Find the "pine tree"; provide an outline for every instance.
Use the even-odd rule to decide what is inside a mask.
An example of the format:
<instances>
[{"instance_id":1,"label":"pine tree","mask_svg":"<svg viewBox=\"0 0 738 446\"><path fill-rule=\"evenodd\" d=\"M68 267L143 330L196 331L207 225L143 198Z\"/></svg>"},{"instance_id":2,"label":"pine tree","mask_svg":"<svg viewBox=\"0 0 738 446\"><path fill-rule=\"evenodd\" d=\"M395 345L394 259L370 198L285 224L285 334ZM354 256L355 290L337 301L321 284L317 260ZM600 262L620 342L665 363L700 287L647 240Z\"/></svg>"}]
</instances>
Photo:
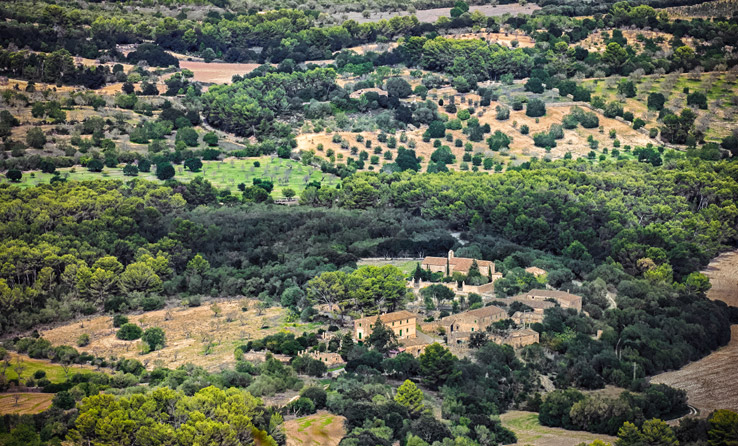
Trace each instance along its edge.
<instances>
[{"instance_id":1,"label":"pine tree","mask_svg":"<svg viewBox=\"0 0 738 446\"><path fill-rule=\"evenodd\" d=\"M422 271L420 265L420 263L418 263L417 262L416 267L414 274L414 281L417 283L421 280L422 276Z\"/></svg>"},{"instance_id":2,"label":"pine tree","mask_svg":"<svg viewBox=\"0 0 738 446\"><path fill-rule=\"evenodd\" d=\"M643 444L643 437L640 431L636 425L629 422L625 422L618 432L618 439L615 444L618 446L635 446Z\"/></svg>"},{"instance_id":3,"label":"pine tree","mask_svg":"<svg viewBox=\"0 0 738 446\"><path fill-rule=\"evenodd\" d=\"M353 338L351 332L347 332L343 337L341 344L341 347L339 352L341 356L344 361L348 360L348 355L353 348L354 344Z\"/></svg>"},{"instance_id":4,"label":"pine tree","mask_svg":"<svg viewBox=\"0 0 738 446\"><path fill-rule=\"evenodd\" d=\"M366 338L366 343L376 350L384 354L388 354L392 350L398 346L396 335L393 330L382 323L378 315L376 322L372 327L372 333Z\"/></svg>"},{"instance_id":5,"label":"pine tree","mask_svg":"<svg viewBox=\"0 0 738 446\"><path fill-rule=\"evenodd\" d=\"M403 384L398 388L397 393L394 398L396 402L406 407L412 415L418 415L424 409L423 402L424 395L422 391L416 385L416 384L409 380L405 380Z\"/></svg>"}]
</instances>

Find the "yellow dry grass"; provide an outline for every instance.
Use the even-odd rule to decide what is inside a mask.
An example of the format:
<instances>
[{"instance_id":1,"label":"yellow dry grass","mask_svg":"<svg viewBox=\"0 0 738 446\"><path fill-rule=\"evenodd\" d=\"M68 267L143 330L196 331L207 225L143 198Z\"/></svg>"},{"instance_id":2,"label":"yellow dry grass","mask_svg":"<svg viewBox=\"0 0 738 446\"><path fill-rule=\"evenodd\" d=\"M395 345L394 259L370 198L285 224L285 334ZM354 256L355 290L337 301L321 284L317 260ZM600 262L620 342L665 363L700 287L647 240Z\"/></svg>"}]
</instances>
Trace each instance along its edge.
<instances>
[{"instance_id":1,"label":"yellow dry grass","mask_svg":"<svg viewBox=\"0 0 738 446\"><path fill-rule=\"evenodd\" d=\"M23 415L40 413L49 408L51 405L54 394L44 393L2 393L0 396L0 415L12 414Z\"/></svg>"},{"instance_id":2,"label":"yellow dry grass","mask_svg":"<svg viewBox=\"0 0 738 446\"><path fill-rule=\"evenodd\" d=\"M670 42L674 35L667 33L658 31L621 29L623 35L627 40L629 45L639 45L643 46L643 44L637 40L637 36L640 34L647 38L654 39L660 37L664 39L659 45L661 49L666 50L670 48ZM593 51L601 52L605 50L606 46L602 30L596 30L585 38L580 44L584 48ZM681 39L685 45L694 48L696 43L694 38L685 37ZM604 30L612 37L612 29Z\"/></svg>"},{"instance_id":3,"label":"yellow dry grass","mask_svg":"<svg viewBox=\"0 0 738 446\"><path fill-rule=\"evenodd\" d=\"M586 129L580 126L571 130L564 130L564 138L557 141L557 146L547 153L544 148L534 146L533 137L535 133L548 131L552 124L560 124L564 115L571 111L572 106L557 106L547 105L547 115L538 119L526 116L524 110L517 111L511 110L509 120L497 121L495 107L502 104L494 101L489 107L478 107L475 111L484 113L479 119L481 125L488 123L493 134L497 129L513 138L510 149L504 156L499 152L489 151L486 141L472 142L473 153L481 153L486 157L490 157L507 162L514 156L517 161L524 161L532 157L560 159L570 152L575 157L585 157L591 150L587 141L590 135L599 142L599 150L613 147L613 141L608 134L611 129L616 130L616 136L622 145L643 146L656 142L648 136L634 130L627 124L598 114L603 133L598 128ZM341 149L340 144L331 142L333 134L322 133L304 133L297 136L298 150L314 150L318 156L325 157L327 149L333 149L337 155L341 154L343 158L337 159L336 163L344 163L347 157L358 157L350 152L350 146L357 146L359 151L365 150L372 156L374 147L381 145L384 153L386 145L377 141L378 132L336 132L349 142L349 149ZM435 149L432 142L422 142L422 136L427 127L406 132L408 137L416 142L416 154L423 157L423 169L426 165ZM453 142L443 140L442 143L449 146L457 159L457 170L464 154L464 147L456 147ZM469 138L459 130L448 130L455 140L460 138L465 144ZM372 148L366 149L363 142L357 142L356 137L360 134L373 142ZM520 134L521 125L529 125L529 135ZM469 100L479 101L478 95L466 95ZM465 104L460 104L457 100L457 109L467 108ZM317 150L318 144L323 144L323 152ZM380 154L380 165L387 162ZM399 142L399 134L397 134L398 146L408 144ZM446 90L438 90L438 95L443 94ZM396 148L390 151L396 156Z\"/></svg>"},{"instance_id":4,"label":"yellow dry grass","mask_svg":"<svg viewBox=\"0 0 738 446\"><path fill-rule=\"evenodd\" d=\"M200 61L193 61L181 60L179 68L191 70L194 74L194 80L206 83L230 83L233 75L245 75L257 68L261 64L251 63L221 63L215 62L207 63Z\"/></svg>"},{"instance_id":5,"label":"yellow dry grass","mask_svg":"<svg viewBox=\"0 0 738 446\"><path fill-rule=\"evenodd\" d=\"M108 357L112 356L138 359L150 369L158 365L175 368L188 362L212 370L218 370L234 364L234 348L249 339L260 338L284 329L299 333L315 329L312 325L285 323L286 311L280 307L269 308L261 316L257 315L257 300L237 299L205 301L200 307L174 307L128 316L130 321L145 328L161 327L166 335L166 345L163 349L142 355L139 341L124 341L116 338L117 329L113 327L111 316L95 316L45 331L41 335L56 345L62 344L73 345L81 334L87 333L92 341L83 350L98 356ZM214 302L222 310L217 318L211 308ZM244 305L248 305L248 312L241 311ZM205 354L208 345L212 345L209 352Z\"/></svg>"},{"instance_id":6,"label":"yellow dry grass","mask_svg":"<svg viewBox=\"0 0 738 446\"><path fill-rule=\"evenodd\" d=\"M308 416L286 421L284 426L287 437L287 446L337 446L345 434L344 422L345 418L326 411L320 411L315 414Z\"/></svg>"}]
</instances>

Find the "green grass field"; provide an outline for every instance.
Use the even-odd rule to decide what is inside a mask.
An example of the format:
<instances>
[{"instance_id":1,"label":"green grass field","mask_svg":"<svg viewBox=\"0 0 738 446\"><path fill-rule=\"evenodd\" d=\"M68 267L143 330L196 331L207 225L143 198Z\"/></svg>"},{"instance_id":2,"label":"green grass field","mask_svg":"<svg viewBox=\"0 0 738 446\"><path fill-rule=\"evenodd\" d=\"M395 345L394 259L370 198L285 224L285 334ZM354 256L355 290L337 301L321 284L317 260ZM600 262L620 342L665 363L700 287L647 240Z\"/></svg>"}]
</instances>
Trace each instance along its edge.
<instances>
[{"instance_id":1,"label":"green grass field","mask_svg":"<svg viewBox=\"0 0 738 446\"><path fill-rule=\"evenodd\" d=\"M394 265L399 269L405 274L409 274L414 271L419 260L384 260L366 259L362 259L357 262L357 266L370 265L375 266Z\"/></svg>"},{"instance_id":2,"label":"green grass field","mask_svg":"<svg viewBox=\"0 0 738 446\"><path fill-rule=\"evenodd\" d=\"M580 431L572 431L559 428L547 427L540 424L537 413L520 411L510 411L501 415L500 418L503 426L513 431L518 438L517 445L522 445L533 444L541 446L567 446L582 443L589 443L597 439L602 440L610 444L614 444L615 437L600 434L596 434Z\"/></svg>"},{"instance_id":3,"label":"green grass field","mask_svg":"<svg viewBox=\"0 0 738 446\"><path fill-rule=\"evenodd\" d=\"M273 198L282 198L284 188L291 188L299 195L304 189L307 182L314 181L323 181L330 185L335 184L338 180L337 176L325 174L315 167L305 166L294 160L266 157L239 159L229 159L222 161L204 161L202 172L192 172L185 170L181 165L175 166L176 174L174 179L187 182L201 175L219 189L227 189L235 194L239 192L238 184L243 183L250 186L254 178L271 179L274 183ZM123 176L122 165L118 168L106 168L100 173L90 172L85 168L79 166L59 169L61 175L70 180L115 179L126 181L135 177ZM35 171L33 172L24 172L21 182L16 184L24 187L48 183L53 175ZM159 181L151 169L152 173L139 173L138 178L154 181ZM3 175L0 182L7 183L7 179ZM259 168L254 166L254 162L260 162Z\"/></svg>"},{"instance_id":4,"label":"green grass field","mask_svg":"<svg viewBox=\"0 0 738 446\"><path fill-rule=\"evenodd\" d=\"M61 365L51 363L47 360L32 359L24 355L20 355L21 363L24 367L21 373L22 380L33 376L36 371L41 370L46 371L46 378L53 382L61 382L66 380L66 376ZM5 375L8 380L11 380L19 378L13 366L17 364L18 354L11 354L12 358L10 362L10 366L5 370ZM73 366L69 368L69 376L77 372L90 371L90 369Z\"/></svg>"}]
</instances>

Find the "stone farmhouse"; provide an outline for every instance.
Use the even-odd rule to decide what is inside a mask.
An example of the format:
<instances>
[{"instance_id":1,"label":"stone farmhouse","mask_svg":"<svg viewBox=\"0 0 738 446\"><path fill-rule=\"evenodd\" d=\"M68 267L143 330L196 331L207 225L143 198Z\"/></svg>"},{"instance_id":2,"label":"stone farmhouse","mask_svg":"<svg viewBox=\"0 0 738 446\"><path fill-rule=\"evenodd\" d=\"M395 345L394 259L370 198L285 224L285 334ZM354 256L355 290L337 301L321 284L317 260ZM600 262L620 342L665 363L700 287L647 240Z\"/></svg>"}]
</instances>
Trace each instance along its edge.
<instances>
[{"instance_id":1,"label":"stone farmhouse","mask_svg":"<svg viewBox=\"0 0 738 446\"><path fill-rule=\"evenodd\" d=\"M493 262L484 260L478 260L470 258L454 257L454 250L449 250L447 257L425 257L421 263L421 268L429 270L432 272L440 272L447 276L453 275L454 271L467 275L474 261L476 260L481 275L486 277L495 276L495 266Z\"/></svg>"},{"instance_id":2,"label":"stone farmhouse","mask_svg":"<svg viewBox=\"0 0 738 446\"><path fill-rule=\"evenodd\" d=\"M445 331L448 345L457 349L461 348L463 350L470 340L473 333L478 332L486 333L489 326L493 323L508 317L504 309L494 306L488 306L442 318L436 327L442 327ZM497 334L492 334L489 339L498 344L508 344L516 348L521 347L539 342L539 333L524 327L523 329L512 330Z\"/></svg>"},{"instance_id":3,"label":"stone farmhouse","mask_svg":"<svg viewBox=\"0 0 738 446\"><path fill-rule=\"evenodd\" d=\"M311 352L300 352L299 355L306 354L313 359L319 360L325 363L328 368L336 367L345 363L339 353L329 352L309 351Z\"/></svg>"},{"instance_id":4,"label":"stone farmhouse","mask_svg":"<svg viewBox=\"0 0 738 446\"><path fill-rule=\"evenodd\" d=\"M455 282L440 283L457 293L465 295L471 293L484 294L494 292L494 281L498 279L502 278L502 274L495 271L495 266L494 262L469 258L455 257L453 250L449 250L447 257L425 257L419 266L424 269L436 273L441 273L445 276L451 276L456 272L467 275L475 260L481 275L490 279L488 283L480 285L471 285L464 283L459 284ZM408 286L419 288L430 285L432 283L409 281Z\"/></svg>"},{"instance_id":5,"label":"stone farmhouse","mask_svg":"<svg viewBox=\"0 0 738 446\"><path fill-rule=\"evenodd\" d=\"M383 314L379 316L370 316L354 320L354 334L353 336L356 341L363 341L371 334L378 318L386 327L392 329L400 344L399 352L406 352L416 356L422 353L426 346L436 341L429 336L416 330L417 316L409 311L402 310L395 312Z\"/></svg>"},{"instance_id":6,"label":"stone farmhouse","mask_svg":"<svg viewBox=\"0 0 738 446\"><path fill-rule=\"evenodd\" d=\"M468 333L470 334L474 332L485 331L488 326L497 321L507 318L507 314L504 309L496 306L488 306L448 316L440 319L439 324L447 334L456 333Z\"/></svg>"},{"instance_id":7,"label":"stone farmhouse","mask_svg":"<svg viewBox=\"0 0 738 446\"><path fill-rule=\"evenodd\" d=\"M522 294L524 294L529 300L545 301L547 299L554 299L561 307L566 309L571 308L575 309L577 312L581 312L582 308L582 297L564 291L541 289L534 289Z\"/></svg>"},{"instance_id":8,"label":"stone farmhouse","mask_svg":"<svg viewBox=\"0 0 738 446\"><path fill-rule=\"evenodd\" d=\"M536 277L542 276L547 274L547 271L543 269L533 266L531 267L525 268L525 272L527 272L531 274Z\"/></svg>"},{"instance_id":9,"label":"stone farmhouse","mask_svg":"<svg viewBox=\"0 0 738 446\"><path fill-rule=\"evenodd\" d=\"M395 334L398 340L416 337L416 332L417 316L409 311L402 310L397 312L387 313L377 316L370 316L354 320L354 339L361 342L371 335L374 326L378 318L387 328L391 328Z\"/></svg>"},{"instance_id":10,"label":"stone farmhouse","mask_svg":"<svg viewBox=\"0 0 738 446\"><path fill-rule=\"evenodd\" d=\"M491 337L494 342L500 344L508 344L514 348L518 348L537 343L539 342L539 333L529 328L522 328L524 329L513 330L504 335L495 335Z\"/></svg>"}]
</instances>

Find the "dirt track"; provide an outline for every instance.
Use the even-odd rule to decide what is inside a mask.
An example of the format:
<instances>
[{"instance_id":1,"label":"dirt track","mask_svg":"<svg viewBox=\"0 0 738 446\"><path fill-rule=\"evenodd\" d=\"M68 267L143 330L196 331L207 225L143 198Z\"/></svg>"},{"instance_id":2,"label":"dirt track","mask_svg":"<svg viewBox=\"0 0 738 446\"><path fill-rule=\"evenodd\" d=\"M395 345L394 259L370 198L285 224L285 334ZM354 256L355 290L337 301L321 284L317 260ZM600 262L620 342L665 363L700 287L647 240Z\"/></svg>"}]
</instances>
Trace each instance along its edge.
<instances>
[{"instance_id":1,"label":"dirt track","mask_svg":"<svg viewBox=\"0 0 738 446\"><path fill-rule=\"evenodd\" d=\"M707 415L714 409L727 409L738 411L738 382L734 379L738 371L738 325L733 325L731 329L731 340L729 344L698 361L694 362L679 370L656 375L651 381L655 383L664 383L687 391L689 404L700 410L702 417ZM713 260L704 272L710 278L713 288L707 293L710 299L723 301L733 306L738 306L738 251L733 251L722 255Z\"/></svg>"}]
</instances>

